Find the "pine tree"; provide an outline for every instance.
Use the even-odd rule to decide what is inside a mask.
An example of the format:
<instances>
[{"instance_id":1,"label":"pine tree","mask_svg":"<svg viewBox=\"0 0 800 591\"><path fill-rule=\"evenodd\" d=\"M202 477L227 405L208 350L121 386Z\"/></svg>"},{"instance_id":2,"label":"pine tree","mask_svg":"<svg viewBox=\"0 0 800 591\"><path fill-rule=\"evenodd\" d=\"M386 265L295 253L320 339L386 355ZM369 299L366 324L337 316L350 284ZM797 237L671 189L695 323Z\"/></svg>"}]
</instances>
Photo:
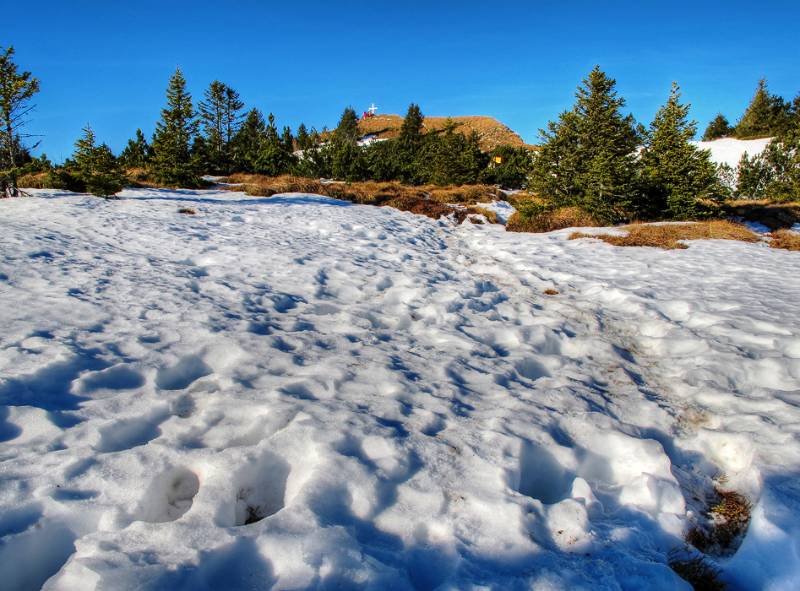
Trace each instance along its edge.
<instances>
[{"instance_id":1,"label":"pine tree","mask_svg":"<svg viewBox=\"0 0 800 591\"><path fill-rule=\"evenodd\" d=\"M120 160L123 165L129 168L146 168L151 154L151 149L141 129L136 129L135 138L129 140L126 146L120 155Z\"/></svg>"},{"instance_id":2,"label":"pine tree","mask_svg":"<svg viewBox=\"0 0 800 591\"><path fill-rule=\"evenodd\" d=\"M413 103L409 105L396 142L396 170L395 174L402 182L415 183L418 179L417 162L423 142L424 117L418 105Z\"/></svg>"},{"instance_id":3,"label":"pine tree","mask_svg":"<svg viewBox=\"0 0 800 591\"><path fill-rule=\"evenodd\" d=\"M0 50L0 196L17 196L19 192L17 185L17 179L25 150L21 140L25 137L21 130L27 122L27 117L34 107L30 102L32 98L39 90L39 81L28 71L19 72L18 67L14 60L14 47Z\"/></svg>"},{"instance_id":4,"label":"pine tree","mask_svg":"<svg viewBox=\"0 0 800 591\"><path fill-rule=\"evenodd\" d=\"M297 146L299 150L305 150L312 146L311 145L310 136L306 127L304 123L301 123L298 128L297 133L296 140Z\"/></svg>"},{"instance_id":5,"label":"pine tree","mask_svg":"<svg viewBox=\"0 0 800 591\"><path fill-rule=\"evenodd\" d=\"M204 100L199 103L199 114L203 127L206 164L213 173L230 173L232 155L230 151L230 143L241 123L240 111L244 106L236 91L220 81L213 81L204 94Z\"/></svg>"},{"instance_id":6,"label":"pine tree","mask_svg":"<svg viewBox=\"0 0 800 591\"><path fill-rule=\"evenodd\" d=\"M117 160L107 144L96 145L96 136L88 124L83 130L84 134L75 144L76 149L73 158L75 176L84 184L87 191L95 195L103 197L111 196L118 192L124 187L126 180Z\"/></svg>"},{"instance_id":7,"label":"pine tree","mask_svg":"<svg viewBox=\"0 0 800 591\"><path fill-rule=\"evenodd\" d=\"M253 107L247 114L245 120L232 140L232 153L235 170L243 172L254 173L257 159L266 140L266 125L261 112Z\"/></svg>"},{"instance_id":8,"label":"pine tree","mask_svg":"<svg viewBox=\"0 0 800 591\"><path fill-rule=\"evenodd\" d=\"M488 156L480 150L479 139L476 132L466 136L456 131L457 124L448 118L442 132L425 136L425 141L419 160L420 165L417 173L422 181L439 185L464 184L475 183L488 162Z\"/></svg>"},{"instance_id":9,"label":"pine tree","mask_svg":"<svg viewBox=\"0 0 800 591\"><path fill-rule=\"evenodd\" d=\"M780 201L797 199L800 194L800 120L794 119L791 126L771 141L764 151L754 158L750 158L745 154L739 164L739 176L736 195L753 198L766 198Z\"/></svg>"},{"instance_id":10,"label":"pine tree","mask_svg":"<svg viewBox=\"0 0 800 591\"><path fill-rule=\"evenodd\" d=\"M769 93L765 79L760 79L756 91L750 103L735 129L736 137L743 139L775 136L787 130L790 122L791 105L787 103L780 97Z\"/></svg>"},{"instance_id":11,"label":"pine tree","mask_svg":"<svg viewBox=\"0 0 800 591\"><path fill-rule=\"evenodd\" d=\"M711 141L730 136L734 131L726 117L720 113L715 116L715 117L709 124L704 133L702 140L705 141Z\"/></svg>"},{"instance_id":12,"label":"pine tree","mask_svg":"<svg viewBox=\"0 0 800 591\"><path fill-rule=\"evenodd\" d=\"M167 92L167 106L162 110L161 119L157 124L153 140L153 155L150 164L153 173L157 180L163 184L175 186L199 186L198 174L191 152L191 142L197 131L198 125L194 118L191 95L186 89L186 82L180 69L176 70L170 80Z\"/></svg>"},{"instance_id":13,"label":"pine tree","mask_svg":"<svg viewBox=\"0 0 800 591\"><path fill-rule=\"evenodd\" d=\"M649 206L644 213L655 215L661 214L672 219L693 219L706 212L701 201L719 198L723 192L717 178L715 165L710 161L708 151L700 150L690 142L696 134L696 124L688 119L690 106L680 102L680 89L674 82L667 103L658 110L648 132L646 144L641 156L643 175L649 197Z\"/></svg>"},{"instance_id":14,"label":"pine tree","mask_svg":"<svg viewBox=\"0 0 800 591\"><path fill-rule=\"evenodd\" d=\"M636 214L641 205L641 197L637 186L639 166L636 159L636 152L640 139L640 134L631 115L623 115L621 111L625 104L624 99L618 96L615 87L616 83L596 66L576 92L576 105L571 111L563 113L558 122L550 123L547 131L542 131L543 145L535 160L531 178L531 187L543 196L550 198L554 206L579 206L595 216L608 222L618 222Z\"/></svg>"},{"instance_id":15,"label":"pine tree","mask_svg":"<svg viewBox=\"0 0 800 591\"><path fill-rule=\"evenodd\" d=\"M349 107L344 110L330 144L333 177L350 181L361 180L366 169L366 163L358 143L360 136L357 116L353 108Z\"/></svg>"},{"instance_id":16,"label":"pine tree","mask_svg":"<svg viewBox=\"0 0 800 591\"><path fill-rule=\"evenodd\" d=\"M281 137L281 142L285 150L288 154L292 154L294 151L294 139L291 130L290 126L284 126Z\"/></svg>"},{"instance_id":17,"label":"pine tree","mask_svg":"<svg viewBox=\"0 0 800 591\"><path fill-rule=\"evenodd\" d=\"M292 162L291 153L288 153L278 133L274 115L271 112L268 117L268 123L265 130L264 138L254 164L255 172L271 176L276 176L287 173Z\"/></svg>"}]
</instances>

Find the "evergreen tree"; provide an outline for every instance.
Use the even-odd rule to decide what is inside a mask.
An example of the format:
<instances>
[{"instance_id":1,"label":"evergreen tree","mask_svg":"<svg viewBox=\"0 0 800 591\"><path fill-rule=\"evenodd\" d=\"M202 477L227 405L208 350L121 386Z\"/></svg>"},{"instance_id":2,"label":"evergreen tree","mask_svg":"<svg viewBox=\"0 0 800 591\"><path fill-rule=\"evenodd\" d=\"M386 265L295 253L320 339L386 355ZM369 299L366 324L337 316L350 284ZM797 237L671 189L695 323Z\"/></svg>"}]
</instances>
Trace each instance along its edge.
<instances>
[{"instance_id":1,"label":"evergreen tree","mask_svg":"<svg viewBox=\"0 0 800 591\"><path fill-rule=\"evenodd\" d=\"M304 123L301 123L298 128L297 133L296 140L297 146L299 150L305 150L311 147L311 139L307 129Z\"/></svg>"},{"instance_id":2,"label":"evergreen tree","mask_svg":"<svg viewBox=\"0 0 800 591\"><path fill-rule=\"evenodd\" d=\"M760 79L756 91L750 103L735 129L736 137L744 139L750 138L776 136L788 128L790 117L790 106L780 97L769 93L765 79Z\"/></svg>"},{"instance_id":3,"label":"evergreen tree","mask_svg":"<svg viewBox=\"0 0 800 591\"><path fill-rule=\"evenodd\" d=\"M217 173L226 173L230 172L232 156L230 152L230 143L239 127L241 120L240 112L244 105L235 90L220 81L213 81L204 94L204 100L199 103L199 114L203 127L204 136L205 158L210 171Z\"/></svg>"},{"instance_id":4,"label":"evergreen tree","mask_svg":"<svg viewBox=\"0 0 800 591\"><path fill-rule=\"evenodd\" d=\"M800 121L794 119L790 128L771 141L762 153L756 157L750 158L745 154L739 164L739 176L736 195L753 198L767 198L773 200L792 200L800 197Z\"/></svg>"},{"instance_id":5,"label":"evergreen tree","mask_svg":"<svg viewBox=\"0 0 800 591\"><path fill-rule=\"evenodd\" d=\"M330 143L332 170L333 177L350 181L361 180L366 169L366 163L361 149L358 145L360 135L357 116L353 108L349 107L344 110Z\"/></svg>"},{"instance_id":6,"label":"evergreen tree","mask_svg":"<svg viewBox=\"0 0 800 591\"><path fill-rule=\"evenodd\" d=\"M32 98L39 90L39 81L28 71L19 72L18 67L14 60L14 48L10 47L0 51L0 196L18 196L17 180L19 173L19 168L24 162L24 154L27 153L21 141L25 137L21 130L27 122L27 117L34 107L30 102Z\"/></svg>"},{"instance_id":7,"label":"evergreen tree","mask_svg":"<svg viewBox=\"0 0 800 591\"><path fill-rule=\"evenodd\" d=\"M730 136L734 130L730 125L726 117L720 113L716 115L714 119L711 121L706 129L702 138L703 141L712 141L721 138Z\"/></svg>"},{"instance_id":8,"label":"evergreen tree","mask_svg":"<svg viewBox=\"0 0 800 591\"><path fill-rule=\"evenodd\" d=\"M640 138L640 134L631 115L623 115L621 111L626 102L615 91L615 82L596 66L576 92L577 101L572 110L562 114L557 122L548 124L548 131L542 130L543 144L534 164L531 177L531 187L543 196L550 198L554 206L580 206L597 217L609 222L621 221L635 214L642 202L637 187L639 165L635 156Z\"/></svg>"},{"instance_id":9,"label":"evergreen tree","mask_svg":"<svg viewBox=\"0 0 800 591\"><path fill-rule=\"evenodd\" d=\"M135 138L129 140L126 146L120 155L120 160L123 165L129 168L146 168L151 154L151 149L141 129L136 129Z\"/></svg>"},{"instance_id":10,"label":"evergreen tree","mask_svg":"<svg viewBox=\"0 0 800 591\"><path fill-rule=\"evenodd\" d=\"M723 192L716 175L716 168L710 160L708 151L700 150L690 142L696 134L696 124L688 119L690 105L681 103L679 86L674 82L667 103L658 110L650 127L645 147L641 155L644 181L648 191L649 200L648 214L655 215L662 214L671 219L693 219L706 212L701 200L718 199Z\"/></svg>"},{"instance_id":11,"label":"evergreen tree","mask_svg":"<svg viewBox=\"0 0 800 591\"><path fill-rule=\"evenodd\" d=\"M287 173L292 163L292 156L286 149L280 138L275 121L274 115L271 112L268 117L268 123L265 130L264 138L254 164L255 172L271 176L276 176Z\"/></svg>"},{"instance_id":12,"label":"evergreen tree","mask_svg":"<svg viewBox=\"0 0 800 591\"><path fill-rule=\"evenodd\" d=\"M191 152L191 142L196 133L198 126L195 120L191 96L186 89L186 82L179 68L170 79L167 91L167 106L162 110L161 119L157 124L153 140L153 155L150 164L153 174L159 182L168 185L199 186L198 174Z\"/></svg>"},{"instance_id":13,"label":"evergreen tree","mask_svg":"<svg viewBox=\"0 0 800 591\"><path fill-rule=\"evenodd\" d=\"M291 130L290 126L284 126L281 137L281 141L284 148L288 154L292 154L294 151L294 139Z\"/></svg>"},{"instance_id":14,"label":"evergreen tree","mask_svg":"<svg viewBox=\"0 0 800 591\"><path fill-rule=\"evenodd\" d=\"M456 131L456 124L451 120L447 120L443 132L427 135L420 157L418 173L422 181L439 185L462 184L468 184L475 183L488 162L488 156L480 150L478 134L474 132L467 137Z\"/></svg>"},{"instance_id":15,"label":"evergreen tree","mask_svg":"<svg viewBox=\"0 0 800 591\"><path fill-rule=\"evenodd\" d=\"M257 159L266 140L266 124L261 113L258 109L253 108L248 112L244 121L232 141L232 153L235 170L250 173L255 173Z\"/></svg>"},{"instance_id":16,"label":"evergreen tree","mask_svg":"<svg viewBox=\"0 0 800 591\"><path fill-rule=\"evenodd\" d=\"M418 105L413 103L408 108L407 112L402 124L396 143L396 176L403 182L413 183L418 181L417 163L423 142L424 117Z\"/></svg>"},{"instance_id":17,"label":"evergreen tree","mask_svg":"<svg viewBox=\"0 0 800 591\"><path fill-rule=\"evenodd\" d=\"M482 182L499 185L508 189L521 189L526 185L528 176L531 170L532 162L532 155L530 150L524 147L500 146L491 152L490 168L485 169L481 175Z\"/></svg>"},{"instance_id":18,"label":"evergreen tree","mask_svg":"<svg viewBox=\"0 0 800 591\"><path fill-rule=\"evenodd\" d=\"M74 175L85 187L87 191L97 196L108 197L118 192L124 187L126 179L117 161L109 147L105 143L97 147L95 134L88 124L83 130L84 134L76 143L73 158Z\"/></svg>"}]
</instances>

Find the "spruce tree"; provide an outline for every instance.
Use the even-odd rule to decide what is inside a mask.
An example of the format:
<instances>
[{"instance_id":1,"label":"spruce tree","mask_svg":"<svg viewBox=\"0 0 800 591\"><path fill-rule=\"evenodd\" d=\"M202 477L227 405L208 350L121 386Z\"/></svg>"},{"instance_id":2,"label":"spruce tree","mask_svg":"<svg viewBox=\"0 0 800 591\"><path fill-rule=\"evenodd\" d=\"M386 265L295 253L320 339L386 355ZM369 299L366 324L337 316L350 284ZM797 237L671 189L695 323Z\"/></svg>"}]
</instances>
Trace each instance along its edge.
<instances>
[{"instance_id":1,"label":"spruce tree","mask_svg":"<svg viewBox=\"0 0 800 591\"><path fill-rule=\"evenodd\" d=\"M150 157L151 149L141 129L136 129L135 138L129 140L126 146L120 155L120 160L123 165L129 168L146 168Z\"/></svg>"},{"instance_id":2,"label":"spruce tree","mask_svg":"<svg viewBox=\"0 0 800 591\"><path fill-rule=\"evenodd\" d=\"M298 128L297 132L296 139L297 146L299 150L305 150L311 147L310 136L306 127L304 123L301 123Z\"/></svg>"},{"instance_id":3,"label":"spruce tree","mask_svg":"<svg viewBox=\"0 0 800 591\"><path fill-rule=\"evenodd\" d=\"M796 200L800 194L800 121L794 120L789 128L773 139L761 154L753 158L743 157L739 166L739 178L736 192L740 196L754 198L766 198L779 201Z\"/></svg>"},{"instance_id":4,"label":"spruce tree","mask_svg":"<svg viewBox=\"0 0 800 591\"><path fill-rule=\"evenodd\" d=\"M199 104L199 115L203 126L205 154L207 165L212 172L227 174L230 170L232 156L230 152L230 143L239 127L241 119L240 112L243 106L238 94L234 89L219 81L213 81L204 94L204 99Z\"/></svg>"},{"instance_id":5,"label":"spruce tree","mask_svg":"<svg viewBox=\"0 0 800 591\"><path fill-rule=\"evenodd\" d=\"M291 130L290 126L284 126L281 137L281 142L285 150L288 154L292 154L294 151L294 139Z\"/></svg>"},{"instance_id":6,"label":"spruce tree","mask_svg":"<svg viewBox=\"0 0 800 591\"><path fill-rule=\"evenodd\" d=\"M241 172L254 173L257 159L266 140L266 126L262 113L257 109L253 108L247 114L244 121L232 141L232 156L235 170Z\"/></svg>"},{"instance_id":7,"label":"spruce tree","mask_svg":"<svg viewBox=\"0 0 800 591\"><path fill-rule=\"evenodd\" d=\"M417 162L423 142L424 117L418 105L413 103L409 105L396 142L396 174L399 179L404 182L412 183L418 181Z\"/></svg>"},{"instance_id":8,"label":"spruce tree","mask_svg":"<svg viewBox=\"0 0 800 591\"><path fill-rule=\"evenodd\" d=\"M24 164L23 158L26 151L22 143L24 136L22 129L27 122L27 117L34 107L30 102L32 98L39 90L39 81L26 71L20 72L14 60L14 47L0 50L0 196L18 196L17 179L20 165Z\"/></svg>"},{"instance_id":9,"label":"spruce tree","mask_svg":"<svg viewBox=\"0 0 800 591\"><path fill-rule=\"evenodd\" d=\"M358 145L360 135L357 116L353 108L349 107L344 110L330 144L333 177L350 181L359 180L363 178L366 166L362 151Z\"/></svg>"},{"instance_id":10,"label":"spruce tree","mask_svg":"<svg viewBox=\"0 0 800 591\"><path fill-rule=\"evenodd\" d=\"M575 105L571 111L562 114L558 122L550 123L547 131L542 131L543 144L536 158L531 177L531 187L543 196L549 198L554 206L579 206L595 216L608 222L621 221L637 214L641 206L641 196L638 190L639 165L636 158L636 151L641 137L632 115L623 115L624 99L618 96L615 88L616 82L599 69L595 67L577 91Z\"/></svg>"},{"instance_id":11,"label":"spruce tree","mask_svg":"<svg viewBox=\"0 0 800 591\"><path fill-rule=\"evenodd\" d=\"M709 124L704 133L701 141L711 141L730 136L734 130L730 125L726 117L720 113L715 116L715 117Z\"/></svg>"},{"instance_id":12,"label":"spruce tree","mask_svg":"<svg viewBox=\"0 0 800 591\"><path fill-rule=\"evenodd\" d=\"M642 213L656 216L662 215L671 219L693 219L706 212L701 201L715 199L722 195L722 189L717 179L715 166L710 160L708 151L701 150L691 143L696 133L696 124L688 119L690 105L681 103L680 89L674 82L668 100L657 112L648 132L645 147L641 155L643 178L649 198L648 207Z\"/></svg>"},{"instance_id":13,"label":"spruce tree","mask_svg":"<svg viewBox=\"0 0 800 591\"><path fill-rule=\"evenodd\" d=\"M170 79L167 91L167 106L161 111L161 119L157 124L153 140L153 155L150 165L153 174L160 183L173 186L199 186L198 173L191 152L191 143L197 131L198 125L194 117L191 95L186 89L186 82L179 67Z\"/></svg>"},{"instance_id":14,"label":"spruce tree","mask_svg":"<svg viewBox=\"0 0 800 591\"><path fill-rule=\"evenodd\" d=\"M287 173L292 162L291 154L286 149L280 138L275 121L274 115L271 112L268 117L268 123L266 127L263 141L261 145L254 164L255 172L271 176L276 176Z\"/></svg>"},{"instance_id":15,"label":"spruce tree","mask_svg":"<svg viewBox=\"0 0 800 591\"><path fill-rule=\"evenodd\" d=\"M789 125L791 106L780 97L769 93L765 79L760 79L756 91L750 103L735 129L736 137L744 139L775 136L787 130Z\"/></svg>"},{"instance_id":16,"label":"spruce tree","mask_svg":"<svg viewBox=\"0 0 800 591\"><path fill-rule=\"evenodd\" d=\"M117 160L107 144L96 145L96 137L91 127L88 125L83 129L84 135L76 141L73 159L74 174L85 187L87 191L95 195L103 197L111 196L118 192L124 187L126 179Z\"/></svg>"}]
</instances>

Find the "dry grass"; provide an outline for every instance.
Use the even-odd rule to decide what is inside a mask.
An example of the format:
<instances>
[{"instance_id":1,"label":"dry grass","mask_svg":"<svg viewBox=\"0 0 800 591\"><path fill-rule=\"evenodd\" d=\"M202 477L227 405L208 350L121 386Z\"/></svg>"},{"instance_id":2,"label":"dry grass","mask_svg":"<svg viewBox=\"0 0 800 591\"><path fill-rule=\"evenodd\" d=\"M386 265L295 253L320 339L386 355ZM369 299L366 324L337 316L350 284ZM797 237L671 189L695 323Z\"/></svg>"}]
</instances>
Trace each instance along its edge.
<instances>
[{"instance_id":1,"label":"dry grass","mask_svg":"<svg viewBox=\"0 0 800 591\"><path fill-rule=\"evenodd\" d=\"M540 233L573 227L592 227L600 225L598 221L580 208L572 207L566 207L543 212L532 216L526 216L519 212L514 213L509 219L506 225L507 231Z\"/></svg>"},{"instance_id":2,"label":"dry grass","mask_svg":"<svg viewBox=\"0 0 800 591\"><path fill-rule=\"evenodd\" d=\"M543 291L544 294L552 296L553 295L558 295L560 292L557 290L552 288L548 288Z\"/></svg>"},{"instance_id":3,"label":"dry grass","mask_svg":"<svg viewBox=\"0 0 800 591\"><path fill-rule=\"evenodd\" d=\"M570 235L569 239L595 238L616 246L627 246L650 247L666 249L685 249L689 247L681 241L691 240L712 239L737 240L747 242L758 242L759 236L742 225L727 221L715 220L711 221L692 223L660 224L634 224L621 228L628 233L624 235L593 235L577 232Z\"/></svg>"},{"instance_id":4,"label":"dry grass","mask_svg":"<svg viewBox=\"0 0 800 591\"><path fill-rule=\"evenodd\" d=\"M669 558L669 565L672 570L682 578L691 584L695 591L724 591L725 587L724 583L719 578L720 573L718 569L709 564L707 560L703 557L697 556L680 557L679 553L672 553Z\"/></svg>"},{"instance_id":5,"label":"dry grass","mask_svg":"<svg viewBox=\"0 0 800 591\"><path fill-rule=\"evenodd\" d=\"M701 552L722 555L729 554L737 547L748 527L751 517L752 505L748 499L738 492L725 490L717 488L709 502L710 508L707 513L708 522L704 527L696 526L689 530L686 540Z\"/></svg>"},{"instance_id":6,"label":"dry grass","mask_svg":"<svg viewBox=\"0 0 800 591\"><path fill-rule=\"evenodd\" d=\"M51 181L47 172L39 172L37 173L28 174L20 176L17 180L17 183L20 188L41 189L53 188L51 185Z\"/></svg>"},{"instance_id":7,"label":"dry grass","mask_svg":"<svg viewBox=\"0 0 800 591\"><path fill-rule=\"evenodd\" d=\"M231 187L231 191L244 189L247 194L267 197L282 193L306 193L322 195L359 204L391 207L436 219L442 216L452 215L460 224L472 214L486 215L487 219L496 221L496 216L489 217L485 211L473 206L455 206L450 203L466 204L493 199L498 194L496 188L483 185L454 187L409 186L394 182L324 182L314 179L290 176L270 177L246 174L234 174L226 180L235 183L241 183L242 187Z\"/></svg>"},{"instance_id":8,"label":"dry grass","mask_svg":"<svg viewBox=\"0 0 800 591\"><path fill-rule=\"evenodd\" d=\"M198 214L196 210L192 208L180 208L178 211L179 214L194 215Z\"/></svg>"},{"instance_id":9,"label":"dry grass","mask_svg":"<svg viewBox=\"0 0 800 591\"><path fill-rule=\"evenodd\" d=\"M480 207L473 207L475 213L482 215L488 223L493 224L497 224L498 222L497 216L496 212Z\"/></svg>"},{"instance_id":10,"label":"dry grass","mask_svg":"<svg viewBox=\"0 0 800 591\"><path fill-rule=\"evenodd\" d=\"M769 245L772 248L794 251L800 251L800 234L787 230L779 230L772 233Z\"/></svg>"},{"instance_id":11,"label":"dry grass","mask_svg":"<svg viewBox=\"0 0 800 591\"><path fill-rule=\"evenodd\" d=\"M774 203L765 200L729 201L723 205L722 210L726 216L734 217L747 221L757 222L764 225L772 231L787 229L800 222L800 202Z\"/></svg>"},{"instance_id":12,"label":"dry grass","mask_svg":"<svg viewBox=\"0 0 800 591\"><path fill-rule=\"evenodd\" d=\"M508 127L491 117L483 116L451 117L456 126L456 130L466 135L474 131L478 133L481 148L486 151L491 151L502 145L508 145L518 147L526 146L521 137ZM359 122L359 129L363 135L374 135L382 139L390 139L398 136L403 120L403 116L387 114L385 115L378 115ZM426 117L424 121L424 132L440 131L446 126L447 117Z\"/></svg>"}]
</instances>

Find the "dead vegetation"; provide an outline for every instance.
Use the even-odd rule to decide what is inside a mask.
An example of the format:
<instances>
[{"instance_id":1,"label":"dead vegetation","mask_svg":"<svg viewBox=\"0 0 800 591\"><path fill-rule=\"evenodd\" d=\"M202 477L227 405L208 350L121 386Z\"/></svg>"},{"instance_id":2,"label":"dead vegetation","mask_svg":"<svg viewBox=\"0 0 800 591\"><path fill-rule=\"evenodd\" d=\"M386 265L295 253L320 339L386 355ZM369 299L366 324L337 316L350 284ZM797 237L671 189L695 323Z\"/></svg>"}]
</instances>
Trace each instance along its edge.
<instances>
[{"instance_id":1,"label":"dead vegetation","mask_svg":"<svg viewBox=\"0 0 800 591\"><path fill-rule=\"evenodd\" d=\"M709 508L706 514L707 521L690 529L685 540L703 553L715 555L727 555L733 552L739 545L748 527L751 517L752 505L748 499L738 492L716 488L712 496L708 501Z\"/></svg>"},{"instance_id":2,"label":"dead vegetation","mask_svg":"<svg viewBox=\"0 0 800 591\"><path fill-rule=\"evenodd\" d=\"M506 225L506 231L543 233L573 227L595 227L601 225L594 217L577 207L567 207L543 211L534 215L526 215L518 211L510 217Z\"/></svg>"},{"instance_id":3,"label":"dead vegetation","mask_svg":"<svg viewBox=\"0 0 800 591\"><path fill-rule=\"evenodd\" d=\"M521 137L508 127L490 116L465 116L450 118L456 125L456 131L467 135L474 131L478 134L481 149L490 152L500 146L507 145L518 147L526 146ZM390 139L398 136L404 118L399 115L386 114L367 118L359 122L359 130L364 135L374 135L381 139ZM425 133L443 130L448 120L446 117L425 117L423 129Z\"/></svg>"},{"instance_id":4,"label":"dead vegetation","mask_svg":"<svg viewBox=\"0 0 800 591\"><path fill-rule=\"evenodd\" d=\"M800 223L800 203L795 202L781 203L772 203L765 200L749 201L731 201L723 205L722 210L724 215L745 221L760 223L773 232L778 230L791 228L795 224Z\"/></svg>"},{"instance_id":5,"label":"dead vegetation","mask_svg":"<svg viewBox=\"0 0 800 591\"><path fill-rule=\"evenodd\" d=\"M483 185L455 186L451 187L425 186L409 186L394 182L324 182L319 180L292 176L268 177L259 175L238 174L230 176L227 180L241 185L230 190L243 190L250 195L267 197L283 193L301 193L316 194L364 205L387 206L437 219L443 216L451 215L460 223L472 215L481 214L491 223L496 223L496 216L493 212L474 206L476 202L489 201L501 197L500 191L494 187Z\"/></svg>"},{"instance_id":6,"label":"dead vegetation","mask_svg":"<svg viewBox=\"0 0 800 591\"><path fill-rule=\"evenodd\" d=\"M679 552L674 552L670 554L668 563L671 569L683 579L690 583L695 591L724 591L725 587L724 583L720 579L720 571L715 567L711 565L705 557L699 556L691 556L683 555Z\"/></svg>"},{"instance_id":7,"label":"dead vegetation","mask_svg":"<svg viewBox=\"0 0 800 591\"><path fill-rule=\"evenodd\" d=\"M186 207L188 208L182 208L178 209L178 213L181 214L192 215L196 215L197 211L195 209Z\"/></svg>"},{"instance_id":8,"label":"dead vegetation","mask_svg":"<svg viewBox=\"0 0 800 591\"><path fill-rule=\"evenodd\" d=\"M779 230L771 233L771 239L768 245L773 248L794 251L800 251L800 233L794 232L787 230Z\"/></svg>"},{"instance_id":9,"label":"dead vegetation","mask_svg":"<svg viewBox=\"0 0 800 591\"><path fill-rule=\"evenodd\" d=\"M543 291L544 294L549 296L558 295L560 292L557 290L552 288L548 288Z\"/></svg>"},{"instance_id":10,"label":"dead vegetation","mask_svg":"<svg viewBox=\"0 0 800 591\"><path fill-rule=\"evenodd\" d=\"M649 224L634 224L620 228L627 233L622 235L601 234L597 235L576 232L568 236L570 240L585 238L591 238L598 239L616 246L628 246L651 247L665 249L685 249L689 247L683 241L709 239L737 240L747 242L759 242L759 236L741 224L722 220L687 223Z\"/></svg>"}]
</instances>

